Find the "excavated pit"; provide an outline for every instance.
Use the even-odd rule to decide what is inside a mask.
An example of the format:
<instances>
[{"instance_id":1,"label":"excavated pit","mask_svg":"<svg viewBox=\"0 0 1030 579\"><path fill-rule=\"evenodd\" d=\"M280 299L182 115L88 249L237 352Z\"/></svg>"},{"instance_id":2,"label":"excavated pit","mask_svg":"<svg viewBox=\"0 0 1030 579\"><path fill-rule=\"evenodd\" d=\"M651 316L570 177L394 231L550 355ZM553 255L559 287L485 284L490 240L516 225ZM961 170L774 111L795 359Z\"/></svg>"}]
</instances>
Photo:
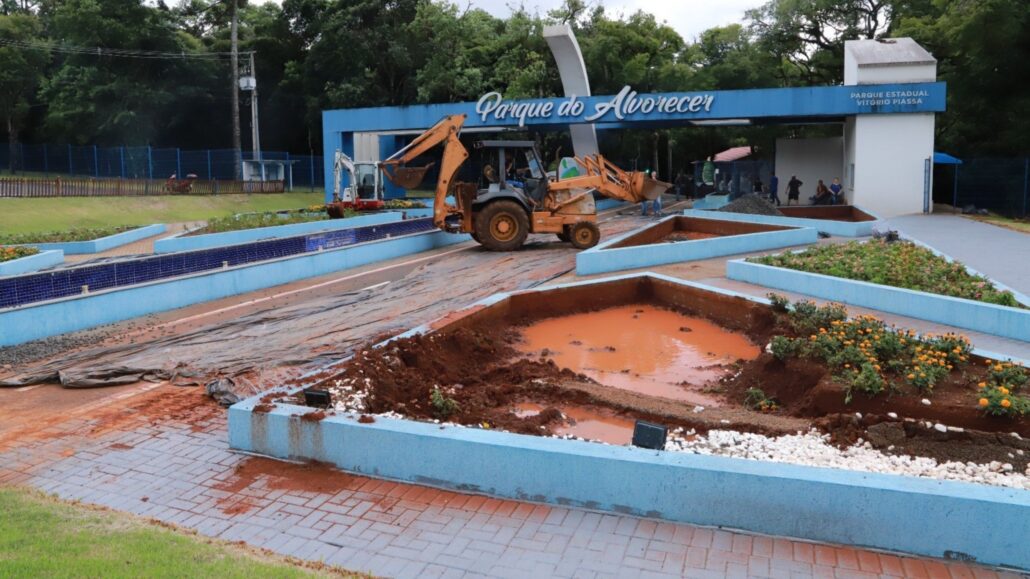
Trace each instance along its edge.
<instances>
[{"instance_id":1,"label":"excavated pit","mask_svg":"<svg viewBox=\"0 0 1030 579\"><path fill-rule=\"evenodd\" d=\"M625 238L607 248L609 249L704 239L794 229L789 227L742 222L718 220L714 215L712 219L678 216L671 219L666 219Z\"/></svg>"},{"instance_id":2,"label":"excavated pit","mask_svg":"<svg viewBox=\"0 0 1030 579\"><path fill-rule=\"evenodd\" d=\"M845 387L835 381L823 364L799 357L781 361L762 351L773 335L794 336L786 317L766 305L651 276L636 276L603 282L516 293L493 304L455 312L420 334L362 350L351 361L313 377L314 387L330 389L340 411L359 397L360 411L369 414L396 413L406 417L540 435L570 435L617 444L628 443L634 421L643 420L704 432L714 429L781 435L817 428L830 434L834 442L847 446L860 438L887 452L983 463L1002 460L1024 470L1030 456L1029 421L984 416L975 407L974 385L985 372L983 360L974 356L971 364L935 387L932 405L922 404L922 393L902 389L870 399L858 394L845 403ZM781 404L776 412L755 412L744 405L745 391L758 386ZM942 432L924 426L922 420L961 428ZM302 404L300 395L282 401Z\"/></svg>"}]
</instances>

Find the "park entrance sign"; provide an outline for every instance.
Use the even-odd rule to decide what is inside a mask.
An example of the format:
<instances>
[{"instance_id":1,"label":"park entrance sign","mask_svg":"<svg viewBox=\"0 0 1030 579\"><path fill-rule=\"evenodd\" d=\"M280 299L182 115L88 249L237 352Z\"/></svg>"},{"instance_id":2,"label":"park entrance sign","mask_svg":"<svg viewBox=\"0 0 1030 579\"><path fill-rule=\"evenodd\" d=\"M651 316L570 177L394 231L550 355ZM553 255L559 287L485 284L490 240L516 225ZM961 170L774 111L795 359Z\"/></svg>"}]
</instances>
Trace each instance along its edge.
<instances>
[{"instance_id":1,"label":"park entrance sign","mask_svg":"<svg viewBox=\"0 0 1030 579\"><path fill-rule=\"evenodd\" d=\"M562 97L531 99L508 99L499 91L492 91L471 102L333 110L323 111L323 137L328 175L332 171L331 160L338 149L358 160L374 162L392 155L412 137L448 115L466 114L464 132L486 132L516 129L577 132L582 126L601 130L759 124L839 124L843 132L830 143L786 143L776 154L776 171L784 182L793 174L813 186L820 179L841 178L848 201L887 217L921 211L933 172L925 170L933 151L934 114L946 110L946 83L936 81L936 60L910 38L885 41L848 41L845 46L845 85L688 92L644 93L629 85L612 95L583 95L570 83ZM589 139L573 139L577 155L592 148ZM387 190L387 197L403 195L403 190ZM327 200L332 195L327 184Z\"/></svg>"}]
</instances>

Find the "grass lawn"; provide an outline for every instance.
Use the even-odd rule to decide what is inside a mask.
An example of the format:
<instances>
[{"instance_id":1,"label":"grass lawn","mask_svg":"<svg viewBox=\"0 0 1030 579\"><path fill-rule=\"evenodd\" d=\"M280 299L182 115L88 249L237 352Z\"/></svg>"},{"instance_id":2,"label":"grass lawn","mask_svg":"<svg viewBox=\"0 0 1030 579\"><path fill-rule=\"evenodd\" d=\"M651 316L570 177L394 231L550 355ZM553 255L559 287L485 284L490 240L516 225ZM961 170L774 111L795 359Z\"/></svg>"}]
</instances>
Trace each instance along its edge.
<instances>
[{"instance_id":1,"label":"grass lawn","mask_svg":"<svg viewBox=\"0 0 1030 579\"><path fill-rule=\"evenodd\" d=\"M42 198L38 199L0 198L0 231L7 233L44 232L79 228L92 228L108 226L199 221L241 213L295 209L323 203L324 195L321 191L274 194L195 196L108 197L80 198Z\"/></svg>"},{"instance_id":2,"label":"grass lawn","mask_svg":"<svg viewBox=\"0 0 1030 579\"><path fill-rule=\"evenodd\" d=\"M986 215L966 216L976 220L1016 231L1030 234L1030 219L1017 219L1000 216L991 214L993 215Z\"/></svg>"},{"instance_id":3,"label":"grass lawn","mask_svg":"<svg viewBox=\"0 0 1030 579\"><path fill-rule=\"evenodd\" d=\"M331 568L307 568L276 556L233 544L175 531L126 514L59 501L32 490L0 487L0 577L236 577L240 578L330 576L362 577Z\"/></svg>"}]
</instances>

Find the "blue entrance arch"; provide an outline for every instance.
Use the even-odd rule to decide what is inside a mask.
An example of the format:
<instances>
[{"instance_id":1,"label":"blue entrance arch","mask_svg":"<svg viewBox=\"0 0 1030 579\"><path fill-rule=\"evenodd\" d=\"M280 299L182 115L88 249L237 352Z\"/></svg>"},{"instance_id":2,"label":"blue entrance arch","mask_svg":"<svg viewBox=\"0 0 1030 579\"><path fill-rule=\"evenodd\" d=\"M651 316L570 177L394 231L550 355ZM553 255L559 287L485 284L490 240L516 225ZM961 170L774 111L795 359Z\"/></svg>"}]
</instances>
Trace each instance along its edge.
<instances>
[{"instance_id":1,"label":"blue entrance arch","mask_svg":"<svg viewBox=\"0 0 1030 579\"><path fill-rule=\"evenodd\" d=\"M689 126L738 119L743 123L790 123L843 122L846 117L861 115L932 113L945 111L946 84L942 82L905 83L640 94L628 87L614 95L582 97L558 97L509 101L497 93L489 93L476 102L469 102L330 110L323 111L323 139L326 168L326 197L330 201L332 192L332 158L337 147L349 155L354 154L354 133L400 133L427 129L446 115L467 114L465 128L482 130L527 127L544 130L563 130L570 125L589 123L600 129Z\"/></svg>"}]
</instances>

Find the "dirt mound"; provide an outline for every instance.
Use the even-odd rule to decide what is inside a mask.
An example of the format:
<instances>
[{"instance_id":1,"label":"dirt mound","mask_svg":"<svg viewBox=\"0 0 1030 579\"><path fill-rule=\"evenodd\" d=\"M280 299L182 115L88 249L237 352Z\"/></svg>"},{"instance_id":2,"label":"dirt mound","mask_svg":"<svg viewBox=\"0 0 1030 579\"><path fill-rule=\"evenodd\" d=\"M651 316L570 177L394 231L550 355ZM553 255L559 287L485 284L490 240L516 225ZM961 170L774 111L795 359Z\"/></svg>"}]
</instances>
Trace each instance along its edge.
<instances>
[{"instance_id":1,"label":"dirt mound","mask_svg":"<svg viewBox=\"0 0 1030 579\"><path fill-rule=\"evenodd\" d=\"M513 337L482 330L459 329L445 334L420 335L395 341L387 347L367 349L356 355L344 368L342 373L325 382L322 386L338 382L367 385L366 409L371 413L394 411L414 418L447 420L465 424L485 424L517 432L540 433L541 427L561 417L559 412L549 407L536 416L520 418L510 411L517 401L530 398L548 402L559 398L557 384L568 381L590 381L587 377L559 368L551 361L522 359L511 345ZM449 407L448 399L456 405Z\"/></svg>"},{"instance_id":2,"label":"dirt mound","mask_svg":"<svg viewBox=\"0 0 1030 579\"><path fill-rule=\"evenodd\" d=\"M717 211L747 214L777 216L784 216L773 204L763 197L753 194L746 194L718 209Z\"/></svg>"}]
</instances>

